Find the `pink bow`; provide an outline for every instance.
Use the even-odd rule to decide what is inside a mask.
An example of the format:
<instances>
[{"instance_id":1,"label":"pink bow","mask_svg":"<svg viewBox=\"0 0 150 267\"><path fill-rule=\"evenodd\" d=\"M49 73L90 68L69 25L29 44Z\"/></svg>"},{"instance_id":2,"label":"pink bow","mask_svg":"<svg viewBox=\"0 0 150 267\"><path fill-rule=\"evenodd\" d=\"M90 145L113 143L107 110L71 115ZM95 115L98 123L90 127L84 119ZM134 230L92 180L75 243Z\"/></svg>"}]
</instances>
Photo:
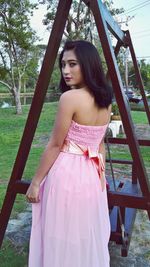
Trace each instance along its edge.
<instances>
[{"instance_id":1,"label":"pink bow","mask_svg":"<svg viewBox=\"0 0 150 267\"><path fill-rule=\"evenodd\" d=\"M75 154L84 155L95 162L96 163L99 176L100 180L101 178L102 189L104 188L104 184L106 183L104 179L106 178L104 177L105 171L105 167L102 154L97 151L91 150L91 149L88 145L88 147L78 144L77 144L70 140L65 140L65 141L62 147L61 151Z\"/></svg>"}]
</instances>

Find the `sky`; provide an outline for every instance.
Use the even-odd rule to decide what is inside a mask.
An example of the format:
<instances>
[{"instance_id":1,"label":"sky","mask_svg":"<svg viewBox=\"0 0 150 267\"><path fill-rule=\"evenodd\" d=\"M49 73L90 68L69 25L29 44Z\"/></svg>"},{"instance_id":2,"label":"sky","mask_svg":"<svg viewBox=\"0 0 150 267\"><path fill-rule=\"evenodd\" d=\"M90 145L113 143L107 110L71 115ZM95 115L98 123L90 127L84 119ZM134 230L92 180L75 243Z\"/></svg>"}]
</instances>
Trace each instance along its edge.
<instances>
[{"instance_id":1,"label":"sky","mask_svg":"<svg viewBox=\"0 0 150 267\"><path fill-rule=\"evenodd\" d=\"M125 16L123 16L122 18L122 15L117 16L118 20L123 20L126 16L130 16L132 18L131 19L128 24L128 27L124 25L121 29L125 30L129 29L136 56L138 59L145 58L150 64L150 0L113 0L115 8L118 8L123 7L125 11Z\"/></svg>"},{"instance_id":2,"label":"sky","mask_svg":"<svg viewBox=\"0 0 150 267\"><path fill-rule=\"evenodd\" d=\"M128 23L128 26L123 25L122 28L123 30L127 30L127 28L130 32L135 52L137 59L139 59L144 58L149 64L150 62L150 0L113 0L114 5L112 5L116 8L124 8L125 12L125 15L118 15L117 18L118 21L125 21L126 17L130 15L131 19ZM34 11L34 15L31 20L31 24L39 36L42 40L41 42L45 44L48 44L49 32L47 31L45 26L43 26L42 21L46 12L46 6L44 5L40 5L40 9L35 12ZM38 1L34 0L30 1L35 3Z\"/></svg>"}]
</instances>

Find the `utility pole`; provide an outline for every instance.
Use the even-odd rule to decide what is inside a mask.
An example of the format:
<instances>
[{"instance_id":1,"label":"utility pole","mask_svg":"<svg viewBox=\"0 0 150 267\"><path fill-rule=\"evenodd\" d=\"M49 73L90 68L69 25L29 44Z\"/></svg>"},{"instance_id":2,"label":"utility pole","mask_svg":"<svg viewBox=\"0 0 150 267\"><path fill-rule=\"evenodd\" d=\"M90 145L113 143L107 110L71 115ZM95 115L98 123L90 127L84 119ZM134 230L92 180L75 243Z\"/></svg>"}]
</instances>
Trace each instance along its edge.
<instances>
[{"instance_id":1,"label":"utility pole","mask_svg":"<svg viewBox=\"0 0 150 267\"><path fill-rule=\"evenodd\" d=\"M129 88L128 79L128 62L129 52L129 48L126 48L125 57L124 56L125 68L125 84L126 90L128 93L128 86Z\"/></svg>"}]
</instances>

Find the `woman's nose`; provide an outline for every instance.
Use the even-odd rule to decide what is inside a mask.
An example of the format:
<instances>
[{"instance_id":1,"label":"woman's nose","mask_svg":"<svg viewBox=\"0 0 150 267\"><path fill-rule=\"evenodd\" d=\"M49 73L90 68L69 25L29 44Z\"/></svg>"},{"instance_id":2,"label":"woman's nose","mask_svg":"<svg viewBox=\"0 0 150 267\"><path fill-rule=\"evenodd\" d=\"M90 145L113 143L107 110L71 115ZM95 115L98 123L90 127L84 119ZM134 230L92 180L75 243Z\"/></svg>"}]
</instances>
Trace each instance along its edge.
<instances>
[{"instance_id":1,"label":"woman's nose","mask_svg":"<svg viewBox=\"0 0 150 267\"><path fill-rule=\"evenodd\" d=\"M66 74L70 73L70 69L68 64L66 64L63 68L63 73Z\"/></svg>"}]
</instances>

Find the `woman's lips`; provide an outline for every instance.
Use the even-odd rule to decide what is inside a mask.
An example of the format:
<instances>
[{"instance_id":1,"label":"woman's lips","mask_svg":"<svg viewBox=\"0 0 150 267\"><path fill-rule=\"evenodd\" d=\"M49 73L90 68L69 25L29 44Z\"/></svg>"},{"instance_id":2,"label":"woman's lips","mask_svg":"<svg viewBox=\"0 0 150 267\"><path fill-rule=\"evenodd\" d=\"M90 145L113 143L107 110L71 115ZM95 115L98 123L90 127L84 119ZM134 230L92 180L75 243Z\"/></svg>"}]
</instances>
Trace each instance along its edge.
<instances>
[{"instance_id":1,"label":"woman's lips","mask_svg":"<svg viewBox=\"0 0 150 267\"><path fill-rule=\"evenodd\" d=\"M69 77L65 77L65 79L64 77L65 81L69 81L73 78Z\"/></svg>"}]
</instances>

